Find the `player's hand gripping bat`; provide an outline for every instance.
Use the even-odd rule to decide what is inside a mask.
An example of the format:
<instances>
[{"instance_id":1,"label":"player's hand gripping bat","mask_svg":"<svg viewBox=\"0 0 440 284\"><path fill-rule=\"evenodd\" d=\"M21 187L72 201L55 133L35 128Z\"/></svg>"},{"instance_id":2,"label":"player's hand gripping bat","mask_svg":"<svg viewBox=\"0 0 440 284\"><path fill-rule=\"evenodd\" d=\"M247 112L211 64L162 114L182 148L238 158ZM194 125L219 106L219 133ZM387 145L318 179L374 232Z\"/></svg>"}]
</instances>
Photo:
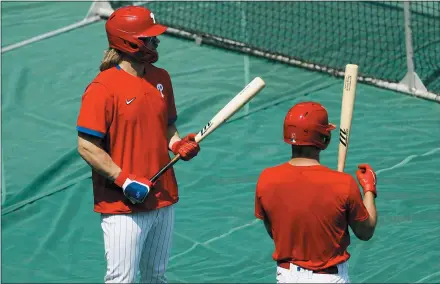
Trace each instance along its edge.
<instances>
[{"instance_id":1,"label":"player's hand gripping bat","mask_svg":"<svg viewBox=\"0 0 440 284\"><path fill-rule=\"evenodd\" d=\"M265 87L265 83L260 77L256 77L241 91L231 100L209 121L198 133L195 138L195 142L199 143L215 130L219 127L240 109L248 102L254 97ZM173 159L153 176L150 181L154 184L161 175L172 166L180 159L180 155L178 153Z\"/></svg>"}]
</instances>

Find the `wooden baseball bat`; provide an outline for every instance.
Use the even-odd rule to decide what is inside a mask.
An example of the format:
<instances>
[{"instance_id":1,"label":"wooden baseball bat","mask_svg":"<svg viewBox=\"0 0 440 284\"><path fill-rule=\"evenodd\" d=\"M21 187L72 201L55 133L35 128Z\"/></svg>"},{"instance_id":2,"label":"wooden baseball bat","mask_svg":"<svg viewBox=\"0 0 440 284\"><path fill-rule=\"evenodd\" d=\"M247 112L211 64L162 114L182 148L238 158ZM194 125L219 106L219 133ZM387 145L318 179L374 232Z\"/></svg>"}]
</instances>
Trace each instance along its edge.
<instances>
[{"instance_id":1,"label":"wooden baseball bat","mask_svg":"<svg viewBox=\"0 0 440 284\"><path fill-rule=\"evenodd\" d=\"M345 68L344 82L341 109L339 146L338 153L338 164L337 169L340 173L344 171L349 142L349 138L351 129L352 119L353 114L356 91L358 69L358 65L352 64L347 64Z\"/></svg>"},{"instance_id":2,"label":"wooden baseball bat","mask_svg":"<svg viewBox=\"0 0 440 284\"><path fill-rule=\"evenodd\" d=\"M260 77L256 77L241 91L222 108L198 133L195 138L195 142L199 143L215 130L219 127L240 109L248 102L254 97L265 87L265 83ZM150 180L153 183L167 170L172 166L180 159L180 155L178 153L172 160L153 176Z\"/></svg>"}]
</instances>

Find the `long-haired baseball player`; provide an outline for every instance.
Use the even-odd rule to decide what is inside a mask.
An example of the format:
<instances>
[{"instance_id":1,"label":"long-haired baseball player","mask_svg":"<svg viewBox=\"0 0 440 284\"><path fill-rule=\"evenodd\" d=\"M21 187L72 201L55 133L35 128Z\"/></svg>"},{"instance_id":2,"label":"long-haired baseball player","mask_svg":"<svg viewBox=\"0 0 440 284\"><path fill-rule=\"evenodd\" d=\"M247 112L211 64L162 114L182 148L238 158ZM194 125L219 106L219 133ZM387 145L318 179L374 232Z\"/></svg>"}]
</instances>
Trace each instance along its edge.
<instances>
[{"instance_id":1,"label":"long-haired baseball player","mask_svg":"<svg viewBox=\"0 0 440 284\"><path fill-rule=\"evenodd\" d=\"M100 67L100 72L88 86L84 92L77 122L78 138L78 150L83 159L92 167L92 174L94 198L94 211L101 213L101 226L103 231L107 269L104 281L108 283L133 283L136 279L139 271L141 282L159 283L166 282L165 273L169 258L174 221L174 205L178 200L178 189L173 169L168 169L154 185L148 180L170 161L169 150L180 155L186 161L196 156L200 149L193 133L181 139L175 125L177 117L172 86L169 74L164 70L153 65L158 59L157 47L159 43L157 36L165 32L167 28L157 23L154 14L146 8L141 7L127 6L116 10L108 19L105 25L109 46Z\"/></svg>"},{"instance_id":2,"label":"long-haired baseball player","mask_svg":"<svg viewBox=\"0 0 440 284\"><path fill-rule=\"evenodd\" d=\"M363 201L357 182L351 175L333 170L320 164L320 151L325 150L330 142L331 132L336 127L328 121L328 114L323 106L315 102L303 102L295 105L288 112L284 121L284 141L292 146L292 158L286 163L264 169L258 180L255 199L255 216L263 220L267 231L276 246L272 257L277 263L277 283L349 283L347 259L351 256L346 250L350 243L349 225L357 237L367 242L373 235L377 219L375 203L376 194L376 174L368 164L360 164L356 173L364 194Z\"/></svg>"}]
</instances>

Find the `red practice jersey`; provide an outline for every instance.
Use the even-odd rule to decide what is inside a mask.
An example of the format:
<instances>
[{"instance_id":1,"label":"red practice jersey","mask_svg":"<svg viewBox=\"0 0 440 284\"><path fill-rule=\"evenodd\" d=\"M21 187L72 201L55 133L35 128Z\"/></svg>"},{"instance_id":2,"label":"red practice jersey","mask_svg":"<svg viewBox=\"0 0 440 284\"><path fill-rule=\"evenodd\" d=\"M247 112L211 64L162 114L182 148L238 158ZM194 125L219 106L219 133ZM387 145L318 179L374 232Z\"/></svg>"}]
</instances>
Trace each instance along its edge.
<instances>
[{"instance_id":1,"label":"red practice jersey","mask_svg":"<svg viewBox=\"0 0 440 284\"><path fill-rule=\"evenodd\" d=\"M82 102L77 122L77 131L102 138L104 148L116 164L124 170L139 177L150 178L165 165L170 161L167 137L167 127L177 119L173 90L169 74L164 70L153 66L148 70L144 79L131 75L118 66L99 73L95 79L90 83L82 97ZM178 201L178 190L174 172L172 168L164 173L158 181L155 187L142 204L133 205L124 195L122 189L106 178L92 170L94 197L94 211L102 213L127 213L141 211L147 211L170 205Z\"/></svg>"},{"instance_id":2,"label":"red practice jersey","mask_svg":"<svg viewBox=\"0 0 440 284\"><path fill-rule=\"evenodd\" d=\"M343 262L349 259L350 255L347 251L350 241L348 226L349 220L365 221L369 216L368 211L363 204L359 188L354 178L348 174L338 172L321 165L311 166L294 166L288 163L265 169L261 174L257 184L255 200L255 216L260 219L268 218L271 224L275 248L273 255L274 261L286 261L307 269L314 270L323 269Z\"/></svg>"}]
</instances>

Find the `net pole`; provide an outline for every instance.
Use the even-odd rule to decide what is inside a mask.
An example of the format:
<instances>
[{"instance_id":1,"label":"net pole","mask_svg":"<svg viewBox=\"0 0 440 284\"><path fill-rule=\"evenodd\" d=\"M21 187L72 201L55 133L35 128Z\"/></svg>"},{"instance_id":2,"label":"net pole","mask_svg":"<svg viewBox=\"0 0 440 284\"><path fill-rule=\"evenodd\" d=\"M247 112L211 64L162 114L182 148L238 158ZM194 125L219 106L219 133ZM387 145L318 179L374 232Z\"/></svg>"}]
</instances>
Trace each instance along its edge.
<instances>
[{"instance_id":1,"label":"net pole","mask_svg":"<svg viewBox=\"0 0 440 284\"><path fill-rule=\"evenodd\" d=\"M411 21L410 16L410 4L407 0L404 3L404 8L405 30L405 40L406 48L407 68L407 72L413 75L414 71L413 53L412 36L411 24L410 21ZM415 86L414 76L410 76L408 81L410 89L413 89Z\"/></svg>"},{"instance_id":2,"label":"net pole","mask_svg":"<svg viewBox=\"0 0 440 284\"><path fill-rule=\"evenodd\" d=\"M414 60L414 55L412 39L411 18L410 1L406 1L403 3L404 11L404 16L405 38L406 53L407 65L407 73L400 83L406 85L411 93L415 93L416 90L427 91L427 89L415 71Z\"/></svg>"},{"instance_id":3,"label":"net pole","mask_svg":"<svg viewBox=\"0 0 440 284\"><path fill-rule=\"evenodd\" d=\"M94 17L87 18L81 21L61 28L32 38L23 41L7 46L1 50L2 54L15 49L22 47L26 45L46 39L57 35L63 33L73 30L77 28L85 26L98 21L101 20L101 16L92 16Z\"/></svg>"},{"instance_id":4,"label":"net pole","mask_svg":"<svg viewBox=\"0 0 440 284\"><path fill-rule=\"evenodd\" d=\"M3 156L2 146L1 149L1 185L1 208L5 202L6 198L6 193L5 176L5 172Z\"/></svg>"},{"instance_id":5,"label":"net pole","mask_svg":"<svg viewBox=\"0 0 440 284\"><path fill-rule=\"evenodd\" d=\"M243 7L241 0L239 3L241 12L241 18L242 16L241 22L241 26L242 34L243 34L245 38L245 42L250 42L248 41L247 24L247 20L245 10ZM244 69L244 85L245 85L249 84L250 80L250 64L249 55L245 53L243 58L244 60L244 65L243 63ZM246 115L248 115L250 106L249 107L250 102L248 102L244 107L245 116Z\"/></svg>"}]
</instances>

